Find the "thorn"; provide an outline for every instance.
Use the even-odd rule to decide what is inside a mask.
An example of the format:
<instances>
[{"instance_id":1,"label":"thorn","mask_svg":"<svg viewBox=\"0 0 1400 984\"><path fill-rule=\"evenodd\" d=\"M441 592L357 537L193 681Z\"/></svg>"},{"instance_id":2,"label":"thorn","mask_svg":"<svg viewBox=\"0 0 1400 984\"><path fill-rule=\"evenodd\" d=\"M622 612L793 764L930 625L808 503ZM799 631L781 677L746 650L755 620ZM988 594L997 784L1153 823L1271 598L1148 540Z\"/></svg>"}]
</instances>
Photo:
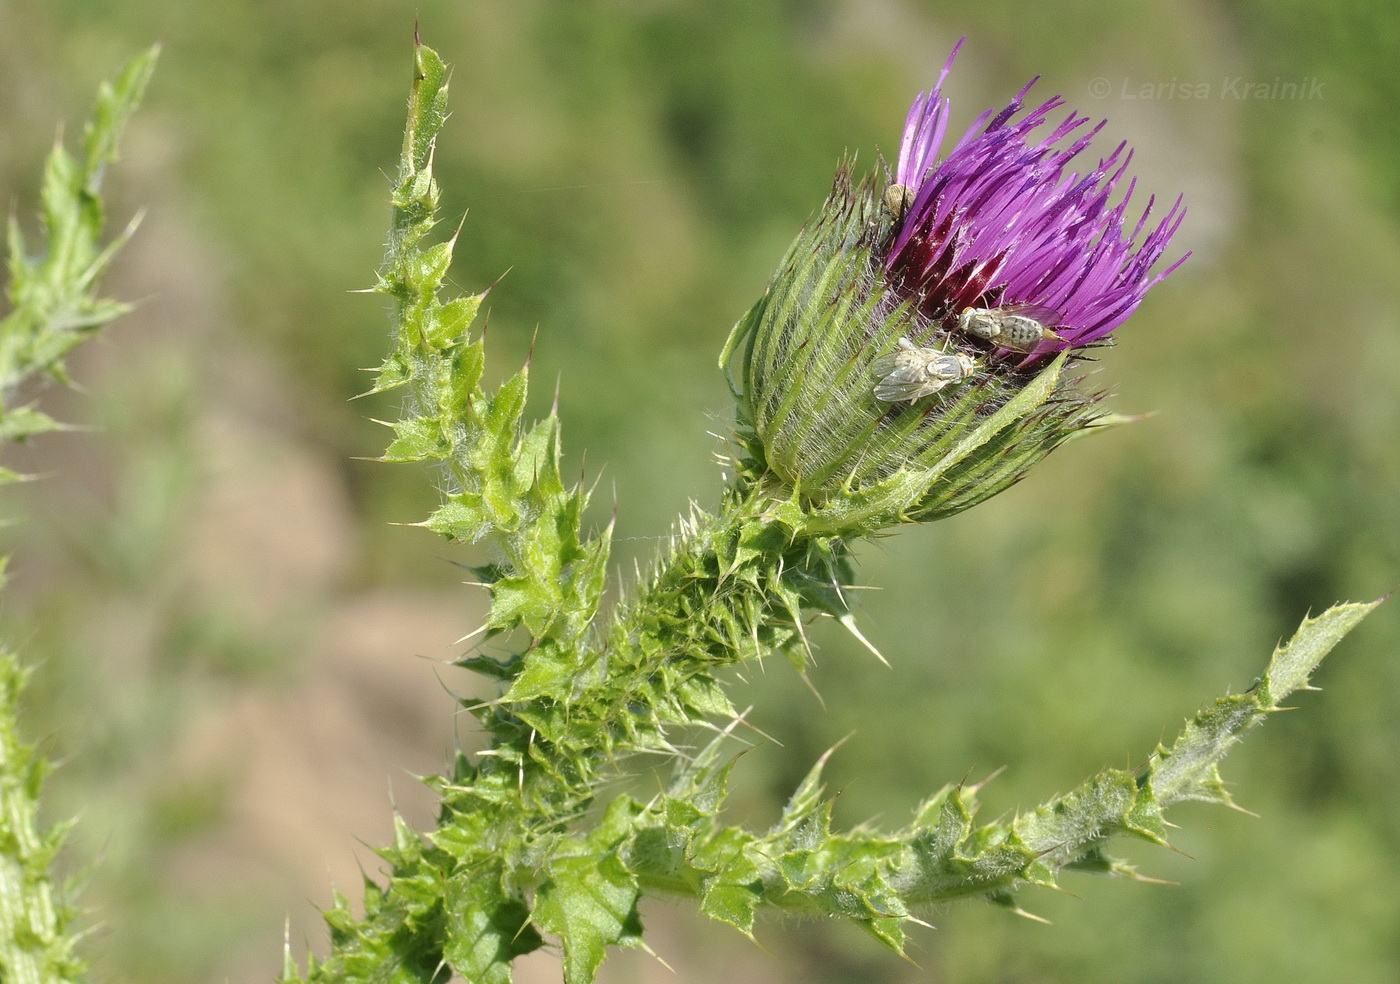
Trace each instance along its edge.
<instances>
[{"instance_id":1,"label":"thorn","mask_svg":"<svg viewBox=\"0 0 1400 984\"><path fill-rule=\"evenodd\" d=\"M739 716L735 723L736 724L741 721L744 726L769 742L781 748L785 747L780 740L764 731L744 717L752 708L749 708ZM724 729L724 733L729 733L735 724L731 724ZM746 749L740 754L746 754L748 749ZM736 735L736 740L743 740L738 739Z\"/></svg>"},{"instance_id":2,"label":"thorn","mask_svg":"<svg viewBox=\"0 0 1400 984\"><path fill-rule=\"evenodd\" d=\"M452 644L455 646L463 644L474 637L485 633L489 627L487 624L483 624L482 626L458 639Z\"/></svg>"},{"instance_id":3,"label":"thorn","mask_svg":"<svg viewBox=\"0 0 1400 984\"><path fill-rule=\"evenodd\" d=\"M1010 911L1014 914L1043 925L1050 926L1054 924L1051 921L1043 917L1027 911L1017 906L1013 906Z\"/></svg>"},{"instance_id":4,"label":"thorn","mask_svg":"<svg viewBox=\"0 0 1400 984\"><path fill-rule=\"evenodd\" d=\"M859 630L855 624L853 616L848 613L838 618L838 622L844 627L871 653L883 664L887 667L891 665L888 661Z\"/></svg>"},{"instance_id":5,"label":"thorn","mask_svg":"<svg viewBox=\"0 0 1400 984\"><path fill-rule=\"evenodd\" d=\"M1041 885L1039 886L1049 888L1058 893L1074 899L1082 901L1083 897L1056 882L1049 885Z\"/></svg>"},{"instance_id":6,"label":"thorn","mask_svg":"<svg viewBox=\"0 0 1400 984\"><path fill-rule=\"evenodd\" d=\"M901 947L895 951L898 955L916 968L921 972L925 969L919 964ZM909 919L913 917L905 917Z\"/></svg>"},{"instance_id":7,"label":"thorn","mask_svg":"<svg viewBox=\"0 0 1400 984\"><path fill-rule=\"evenodd\" d=\"M966 777L964 777L964 782L960 783L960 787L964 788L966 792L972 795L976 795L984 787L1007 770L1007 766L1004 765L997 768L979 781L971 785L966 785Z\"/></svg>"},{"instance_id":8,"label":"thorn","mask_svg":"<svg viewBox=\"0 0 1400 984\"><path fill-rule=\"evenodd\" d=\"M666 969L675 975L676 971L648 945L643 941L639 941L639 944L646 953L652 957Z\"/></svg>"},{"instance_id":9,"label":"thorn","mask_svg":"<svg viewBox=\"0 0 1400 984\"><path fill-rule=\"evenodd\" d=\"M820 756L815 767L818 769L824 769L831 756L844 744L854 736L855 732L853 731L840 739Z\"/></svg>"},{"instance_id":10,"label":"thorn","mask_svg":"<svg viewBox=\"0 0 1400 984\"><path fill-rule=\"evenodd\" d=\"M757 938L750 930L746 930L738 927L734 927L749 939L749 940L769 957L777 956Z\"/></svg>"},{"instance_id":11,"label":"thorn","mask_svg":"<svg viewBox=\"0 0 1400 984\"><path fill-rule=\"evenodd\" d=\"M533 925L533 921L530 919L525 919L521 924L517 930L513 938L513 941L519 938L520 934L524 932L525 929Z\"/></svg>"},{"instance_id":12,"label":"thorn","mask_svg":"<svg viewBox=\"0 0 1400 984\"><path fill-rule=\"evenodd\" d=\"M482 291L480 296L484 298L490 294L505 278L513 269L513 265L501 273L496 280Z\"/></svg>"},{"instance_id":13,"label":"thorn","mask_svg":"<svg viewBox=\"0 0 1400 984\"><path fill-rule=\"evenodd\" d=\"M804 655L804 661L810 661L815 665L815 655L806 633L804 623L799 613L798 617L793 619L793 623L799 637L802 647ZM819 694L817 699L821 700Z\"/></svg>"},{"instance_id":14,"label":"thorn","mask_svg":"<svg viewBox=\"0 0 1400 984\"><path fill-rule=\"evenodd\" d=\"M1124 877L1130 878L1135 881L1148 884L1176 887L1181 884L1175 881L1167 880L1145 875L1135 871L1130 871L1122 873Z\"/></svg>"},{"instance_id":15,"label":"thorn","mask_svg":"<svg viewBox=\"0 0 1400 984\"><path fill-rule=\"evenodd\" d=\"M816 687L807 673L804 671L799 674L801 679L817 700L823 711L827 709L824 699Z\"/></svg>"}]
</instances>

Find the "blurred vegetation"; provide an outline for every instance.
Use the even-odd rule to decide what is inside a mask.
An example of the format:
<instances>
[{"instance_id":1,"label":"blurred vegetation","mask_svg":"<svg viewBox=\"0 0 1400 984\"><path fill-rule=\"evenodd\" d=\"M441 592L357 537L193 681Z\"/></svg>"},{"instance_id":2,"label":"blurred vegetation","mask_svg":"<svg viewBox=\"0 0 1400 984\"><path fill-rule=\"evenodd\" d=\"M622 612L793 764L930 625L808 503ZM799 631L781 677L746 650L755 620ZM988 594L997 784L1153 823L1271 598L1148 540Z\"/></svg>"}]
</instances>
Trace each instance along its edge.
<instances>
[{"instance_id":1,"label":"blurred vegetation","mask_svg":"<svg viewBox=\"0 0 1400 984\"><path fill-rule=\"evenodd\" d=\"M284 913L315 943L306 895L324 902L325 869L355 847L313 825L260 854L249 818L294 827L294 788L254 802L237 797L241 750L289 734L270 760L305 758L298 706L210 739L208 720L303 684L357 687L334 641L319 677L308 654L361 610L410 632L430 603L450 606L464 633L478 604L429 535L387 525L422 515L435 497L418 472L355 461L382 446L373 402L347 405L385 349L383 313L361 294L379 258L415 22L454 66L454 113L437 154L447 213L467 213L453 277L469 290L492 282L490 336L500 372L534 348L535 380L556 378L569 460L616 489L620 569L647 557L690 497L708 500L720 486L711 458L729 401L713 358L850 150L868 167L895 151L904 112L962 32L971 40L948 84L957 127L1043 71L1039 91L1111 119L1107 137L1134 143L1141 192L1186 193L1191 210L1179 242L1197 253L1124 328L1099 377L1121 411L1157 415L1056 453L1027 482L966 515L866 548L863 628L894 664L886 670L835 632L820 632L819 703L785 665L772 664L736 698L776 740L742 760L744 809L763 824L817 755L850 733L829 769L843 819L901 822L918 796L946 781L1008 767L985 793L990 812L1035 802L1102 766L1140 762L1169 722L1225 687L1246 688L1263 654L1311 608L1383 594L1400 576L1400 121L1400 17L1389 3L1044 4L794 0L779 3L430 0L192 5L163 0L51 0L0 6L0 188L27 221L54 119L78 120L97 81L156 39L165 44L161 67L109 182L113 222L144 206L149 216L108 284L139 309L71 366L87 394L44 393L55 417L92 423L100 433L51 436L11 468L54 475L5 500L15 554L6 633L39 662L27 726L67 762L50 787L54 815L82 812L70 863L92 868L94 978L108 981L269 980L277 968ZM1158 887L1078 879L1078 897L1027 895L1023 904L1056 922L1051 929L980 907L951 908L903 964L857 934L820 925L759 927L766 953L683 907L654 906L650 942L685 980L869 982L1386 980L1400 976L1400 662L1400 620L1383 608L1320 673L1322 687L1233 756L1234 796L1261 819L1201 809L1178 816L1183 852L1135 851L1144 872L1182 884ZM449 753L450 722L429 735L416 717L447 712L408 704L386 708L362 742L429 752L393 766L426 771ZM1229 78L1321 81L1316 100L1241 102L1220 93ZM1209 99L1125 99L1134 83L1209 83ZM648 957L627 954L602 969L611 982L671 976ZM335 777L352 739L320 733L310 767ZM377 642L384 667L404 669L413 645L390 632ZM363 764L387 832L386 765ZM520 978L551 980L546 959Z\"/></svg>"}]
</instances>

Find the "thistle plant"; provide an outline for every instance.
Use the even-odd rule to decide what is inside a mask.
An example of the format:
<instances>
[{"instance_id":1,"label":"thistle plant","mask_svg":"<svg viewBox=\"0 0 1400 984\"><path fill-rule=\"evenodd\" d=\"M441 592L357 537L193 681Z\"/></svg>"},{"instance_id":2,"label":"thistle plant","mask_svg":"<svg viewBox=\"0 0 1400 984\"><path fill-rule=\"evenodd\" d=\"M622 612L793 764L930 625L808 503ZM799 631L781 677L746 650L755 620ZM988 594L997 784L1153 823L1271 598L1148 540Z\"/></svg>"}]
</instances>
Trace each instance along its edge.
<instances>
[{"instance_id":1,"label":"thistle plant","mask_svg":"<svg viewBox=\"0 0 1400 984\"><path fill-rule=\"evenodd\" d=\"M1189 798L1231 806L1217 766L1230 746L1277 709L1375 604L1342 604L1304 622L1246 692L1212 701L1136 770L1106 769L1037 808L989 822L977 817L980 785L957 782L929 792L897 829L835 828L820 759L793 792L777 823L760 831L720 819L746 731L725 686L740 666L778 655L807 674L812 620L831 617L864 642L850 603L856 545L902 524L943 520L1008 488L1059 445L1122 421L1088 385L1086 369L1153 288L1186 258L1167 255L1185 212L1179 200L1153 223L1151 202L1132 220L1130 155L1122 145L1081 174L1070 169L1103 127L1072 112L1054 124L1058 97L1026 112L1027 85L1001 112L986 112L940 157L951 108L940 92L957 49L932 90L914 100L894 170L861 177L843 163L828 198L793 243L760 300L737 323L719 358L737 400L726 487L711 511L695 507L647 573L617 584L609 566L611 526L590 524L588 485L564 482L558 415L527 421L528 364L489 388L480 311L487 295L449 296L443 287L456 237L436 237L440 191L433 174L434 143L447 118L447 68L435 52L418 43L384 265L373 288L391 307L392 345L370 392L395 397L400 409L384 461L429 463L443 502L419 525L476 551L471 570L492 601L474 645L458 662L494 685L490 699L463 699L485 738L481 751L459 753L444 774L425 779L441 800L437 829L418 832L399 819L381 878L366 877L362 907L339 895L328 912L330 952L300 964L288 943L283 981L506 984L517 956L557 944L569 984L591 981L611 947L645 947L639 903L645 894L693 898L702 912L752 937L759 914L838 917L902 954L908 927L948 902L979 898L1020 913L1023 888L1056 886L1065 869L1138 877L1109 851L1115 836L1168 844L1167 808ZM4 831L0 831L0 979L72 980L66 909L52 930L45 867L58 838L31 834L37 771L27 749L12 741L13 687L0 691ZM63 259L67 288L46 295L12 288L16 309L61 312L23 317L9 363L56 372L42 357L117 310L92 300L91 283L107 259L92 231ZM101 214L84 170L69 201L58 194L50 235ZM642 760L670 767L664 789L646 801L608 788ZM17 969L38 925L57 941L58 971ZM150 61L131 69L101 120L126 114ZM17 286L45 267L11 260ZM46 308L22 298L60 297Z\"/></svg>"},{"instance_id":2,"label":"thistle plant","mask_svg":"<svg viewBox=\"0 0 1400 984\"><path fill-rule=\"evenodd\" d=\"M48 156L41 185L42 251L31 255L15 216L8 223L9 311L0 322L0 442L23 442L64 426L31 404L15 402L19 385L38 376L65 382L64 356L82 340L126 311L125 304L99 296L99 279L135 227L134 221L113 241L103 244L104 207L100 192L106 166L117 158L118 140L153 71L157 50L153 49L131 61L114 85L102 85L92 119L85 130L81 156L75 157L58 141ZM76 951L78 936L72 886L56 884L50 868L69 828L65 823L46 826L40 821L38 799L49 764L18 734L17 717L21 694L30 672L13 651L0 642L0 980L17 984L59 984L80 979L85 968ZM0 468L0 485L27 477Z\"/></svg>"},{"instance_id":3,"label":"thistle plant","mask_svg":"<svg viewBox=\"0 0 1400 984\"><path fill-rule=\"evenodd\" d=\"M1217 764L1238 737L1271 714L1372 605L1342 605L1304 623L1246 693L1209 702L1170 746L1159 746L1138 771L1106 770L1036 809L992 823L977 820L978 786L955 783L929 794L902 828L835 830L817 761L773 827L759 832L720 821L743 719L725 693L727 670L777 654L806 672L810 620L830 616L861 638L847 599L854 582L852 546L897 524L942 519L1006 489L1059 444L1116 422L1078 370L1185 256L1154 273L1185 213L1179 201L1150 226L1151 202L1125 235L1131 189L1110 205L1130 161L1122 146L1081 176L1066 170L1099 130L1075 113L1034 141L1060 99L1021 115L1025 89L1002 112L981 116L945 158L937 158L950 111L937 86L914 102L894 175L858 178L843 164L827 201L792 245L761 300L738 323L720 357L739 404L729 482L715 511L694 510L681 524L670 550L604 609L611 527L586 529L587 487L563 483L557 415L526 423L527 364L492 391L482 386L486 343L473 323L486 296L441 297L454 239L431 242L440 196L431 168L435 138L446 117L447 71L435 52L419 44L385 263L373 290L391 301L395 342L371 392L399 394L402 411L384 460L432 463L444 502L421 525L458 543L481 545L487 560L472 569L492 600L479 636L512 655L465 654L459 664L497 682L495 699L466 702L488 744L428 783L442 796L439 828L418 833L400 822L383 883L367 880L362 918L342 896L328 913L332 952L300 971L288 951L285 981L510 981L513 958L557 940L570 984L591 980L610 947L644 946L638 902L645 893L693 897L703 912L751 936L760 912L840 917L902 953L906 927L939 903L979 897L1018 911L1023 886L1054 886L1065 868L1134 877L1133 869L1107 852L1115 835L1167 844L1166 807L1190 798L1230 805ZM642 754L672 763L667 788L647 801L603 791Z\"/></svg>"}]
</instances>

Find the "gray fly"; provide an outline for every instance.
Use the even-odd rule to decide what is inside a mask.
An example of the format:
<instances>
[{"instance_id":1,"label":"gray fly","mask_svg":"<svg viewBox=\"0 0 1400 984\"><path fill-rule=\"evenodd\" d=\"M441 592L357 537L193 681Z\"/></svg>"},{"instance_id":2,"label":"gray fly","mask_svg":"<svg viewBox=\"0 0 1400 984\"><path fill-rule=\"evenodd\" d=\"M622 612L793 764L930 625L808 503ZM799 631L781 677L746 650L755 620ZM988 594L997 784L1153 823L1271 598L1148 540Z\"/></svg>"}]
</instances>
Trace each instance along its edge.
<instances>
[{"instance_id":1,"label":"gray fly","mask_svg":"<svg viewBox=\"0 0 1400 984\"><path fill-rule=\"evenodd\" d=\"M1029 354L1042 341L1065 341L1062 337L1048 328L1046 324L1055 324L1059 317L1058 313L1046 307L1027 304L1014 304L996 308L967 308L959 315L956 327L958 332L998 347Z\"/></svg>"},{"instance_id":2,"label":"gray fly","mask_svg":"<svg viewBox=\"0 0 1400 984\"><path fill-rule=\"evenodd\" d=\"M919 347L906 338L899 338L897 350L876 360L872 367L878 381L874 388L874 397L884 402L914 401L967 379L975 369L975 362L966 355L949 353L939 349Z\"/></svg>"}]
</instances>

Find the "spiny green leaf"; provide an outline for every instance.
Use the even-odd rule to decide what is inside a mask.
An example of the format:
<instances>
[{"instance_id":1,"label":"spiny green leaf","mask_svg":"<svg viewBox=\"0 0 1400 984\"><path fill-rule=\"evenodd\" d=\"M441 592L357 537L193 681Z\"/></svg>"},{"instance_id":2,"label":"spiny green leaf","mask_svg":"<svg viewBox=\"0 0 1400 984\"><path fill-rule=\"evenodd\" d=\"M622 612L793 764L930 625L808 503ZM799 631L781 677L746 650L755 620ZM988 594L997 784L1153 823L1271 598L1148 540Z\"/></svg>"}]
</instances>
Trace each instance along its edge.
<instances>
[{"instance_id":1,"label":"spiny green leaf","mask_svg":"<svg viewBox=\"0 0 1400 984\"><path fill-rule=\"evenodd\" d=\"M423 460L440 460L448 455L450 444L436 420L421 418L408 418L392 424L397 437L384 452L384 461L405 462Z\"/></svg>"},{"instance_id":2,"label":"spiny green leaf","mask_svg":"<svg viewBox=\"0 0 1400 984\"><path fill-rule=\"evenodd\" d=\"M412 377L411 367L397 353L387 358L378 371L373 386L365 395L371 395L397 388L406 384Z\"/></svg>"},{"instance_id":3,"label":"spiny green leaf","mask_svg":"<svg viewBox=\"0 0 1400 984\"><path fill-rule=\"evenodd\" d=\"M499 860L486 862L476 870L459 870L448 891L448 935L444 955L460 977L476 984L511 984L511 961L538 948L545 943L530 920L529 910L522 900L507 896L502 889L503 866Z\"/></svg>"},{"instance_id":4,"label":"spiny green leaf","mask_svg":"<svg viewBox=\"0 0 1400 984\"><path fill-rule=\"evenodd\" d=\"M467 340L469 327L476 317L485 294L477 294L464 297L455 298L440 307L425 339L426 344L434 348L443 349L453 344L463 343Z\"/></svg>"},{"instance_id":5,"label":"spiny green leaf","mask_svg":"<svg viewBox=\"0 0 1400 984\"><path fill-rule=\"evenodd\" d=\"M1352 603L1335 605L1317 617L1305 619L1293 637L1286 643L1277 648L1262 681L1265 689L1275 705L1295 691L1306 686L1311 674L1330 651L1372 611L1382 603L1382 599L1368 603Z\"/></svg>"},{"instance_id":6,"label":"spiny green leaf","mask_svg":"<svg viewBox=\"0 0 1400 984\"><path fill-rule=\"evenodd\" d=\"M91 195L97 192L106 164L116 161L118 154L118 139L128 120L141 101L154 69L161 45L156 45L129 62L114 85L103 83L100 87L92 120L85 126L85 151L84 172L87 177L87 190Z\"/></svg>"},{"instance_id":7,"label":"spiny green leaf","mask_svg":"<svg viewBox=\"0 0 1400 984\"><path fill-rule=\"evenodd\" d=\"M429 529L462 543L474 543L493 527L481 507L479 497L472 493L457 493L449 497L423 524Z\"/></svg>"},{"instance_id":8,"label":"spiny green leaf","mask_svg":"<svg viewBox=\"0 0 1400 984\"><path fill-rule=\"evenodd\" d=\"M429 171L436 136L446 119L447 77L447 66L433 49L417 43L414 51L416 72L411 91L401 164L403 178Z\"/></svg>"},{"instance_id":9,"label":"spiny green leaf","mask_svg":"<svg viewBox=\"0 0 1400 984\"><path fill-rule=\"evenodd\" d=\"M1200 712L1169 749L1159 748L1150 761L1144 778L1162 806L1185 799L1198 799L1230 804L1217 769L1219 761L1244 732L1262 721L1286 696L1306 685L1311 673L1336 644L1382 602L1338 604L1317 617L1306 619L1288 642L1276 649L1264 674L1248 693L1222 698Z\"/></svg>"},{"instance_id":10,"label":"spiny green leaf","mask_svg":"<svg viewBox=\"0 0 1400 984\"><path fill-rule=\"evenodd\" d=\"M84 160L80 163L59 143L46 159L40 190L41 218L46 248L41 256L29 258L17 223L12 218L8 230L10 281L7 294L14 308L0 323L0 394L7 394L22 378L41 373L66 382L62 358L88 334L126 312L126 305L96 296L97 279L135 226L131 226L106 247L99 247L103 223L103 208L99 193L105 165L116 159L119 135L141 96L152 71L158 49L153 48L130 62L115 87L103 85L87 132Z\"/></svg>"},{"instance_id":11,"label":"spiny green leaf","mask_svg":"<svg viewBox=\"0 0 1400 984\"><path fill-rule=\"evenodd\" d=\"M701 897L701 910L705 915L735 928L747 936L752 937L757 911L762 900L756 882L745 885L714 878L706 887Z\"/></svg>"},{"instance_id":12,"label":"spiny green leaf","mask_svg":"<svg viewBox=\"0 0 1400 984\"><path fill-rule=\"evenodd\" d=\"M0 442L22 442L40 434L65 429L62 425L46 414L32 407L21 406L0 413Z\"/></svg>"},{"instance_id":13,"label":"spiny green leaf","mask_svg":"<svg viewBox=\"0 0 1400 984\"><path fill-rule=\"evenodd\" d=\"M576 656L551 647L537 647L522 657L523 669L519 672L506 695L506 699L513 702L521 702L535 700L544 696L556 696L572 692L574 678L579 668Z\"/></svg>"},{"instance_id":14,"label":"spiny green leaf","mask_svg":"<svg viewBox=\"0 0 1400 984\"><path fill-rule=\"evenodd\" d=\"M635 878L614 854L598 857L584 855L555 857L546 867L547 880L540 889L535 902L533 917L541 928L559 937L564 948L564 976L567 984L590 984L610 945L635 946L641 943L642 929L637 909L640 891Z\"/></svg>"}]
</instances>

